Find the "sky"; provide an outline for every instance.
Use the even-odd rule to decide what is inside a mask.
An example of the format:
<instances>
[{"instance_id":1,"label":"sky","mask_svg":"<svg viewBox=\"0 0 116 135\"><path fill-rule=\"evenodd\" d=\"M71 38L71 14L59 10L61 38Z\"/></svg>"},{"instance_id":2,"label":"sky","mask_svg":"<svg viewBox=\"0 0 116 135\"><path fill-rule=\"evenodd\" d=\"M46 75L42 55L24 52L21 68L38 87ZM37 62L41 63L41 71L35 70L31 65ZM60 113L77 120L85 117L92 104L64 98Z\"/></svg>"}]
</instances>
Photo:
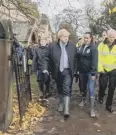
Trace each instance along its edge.
<instances>
[{"instance_id":1,"label":"sky","mask_svg":"<svg viewBox=\"0 0 116 135\"><path fill-rule=\"evenodd\" d=\"M71 6L76 8L79 9L83 9L85 5L85 1L87 0L47 0L43 0L43 5L42 3L41 7L39 7L40 12L43 13L47 14L49 17L52 28L52 29L55 33L53 24L54 20L54 16L62 11L64 8L69 7ZM96 8L100 8L100 3L104 0L91 0L91 2L93 2ZM68 1L69 1L71 2L69 3Z\"/></svg>"},{"instance_id":2,"label":"sky","mask_svg":"<svg viewBox=\"0 0 116 135\"><path fill-rule=\"evenodd\" d=\"M43 0L43 3L40 8L39 8L41 13L45 13L46 14L51 18L56 14L63 10L64 8L69 6L69 4L68 0ZM72 6L78 8L76 9L81 8L83 8L84 4L86 0L78 0L80 1L76 0L69 0L71 5ZM92 0L90 1L94 2L95 6L99 8L100 4L102 1L103 0Z\"/></svg>"}]
</instances>

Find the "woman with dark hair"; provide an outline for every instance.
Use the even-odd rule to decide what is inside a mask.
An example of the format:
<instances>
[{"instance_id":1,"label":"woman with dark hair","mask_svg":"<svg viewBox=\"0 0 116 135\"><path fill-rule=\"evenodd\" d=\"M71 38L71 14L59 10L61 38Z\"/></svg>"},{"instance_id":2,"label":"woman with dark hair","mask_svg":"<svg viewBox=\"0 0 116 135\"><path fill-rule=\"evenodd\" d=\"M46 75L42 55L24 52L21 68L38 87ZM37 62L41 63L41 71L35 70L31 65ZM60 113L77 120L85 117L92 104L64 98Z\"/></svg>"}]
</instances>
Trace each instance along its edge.
<instances>
[{"instance_id":1,"label":"woman with dark hair","mask_svg":"<svg viewBox=\"0 0 116 135\"><path fill-rule=\"evenodd\" d=\"M103 102L103 99L105 94L105 90L106 90L108 84L109 84L108 91L108 95L106 103L106 110L112 113L113 112L112 105L113 97L116 86L116 31L112 29L107 32L108 36L104 41L104 42L101 43L98 48L99 55L98 64L98 72L100 73L100 77L99 82L100 82L99 97L99 101L102 105Z\"/></svg>"},{"instance_id":2,"label":"woman with dark hair","mask_svg":"<svg viewBox=\"0 0 116 135\"><path fill-rule=\"evenodd\" d=\"M80 102L79 106L82 107L86 104L87 100L87 91L89 88L90 101L91 107L90 111L91 117L95 117L94 104L94 91L96 76L97 71L98 57L98 53L97 48L98 47L94 46L93 41L93 37L91 32L86 32L84 36L84 44L82 46L78 47L77 51L79 62L78 66L80 75L80 88L82 92L82 96L81 103Z\"/></svg>"}]
</instances>

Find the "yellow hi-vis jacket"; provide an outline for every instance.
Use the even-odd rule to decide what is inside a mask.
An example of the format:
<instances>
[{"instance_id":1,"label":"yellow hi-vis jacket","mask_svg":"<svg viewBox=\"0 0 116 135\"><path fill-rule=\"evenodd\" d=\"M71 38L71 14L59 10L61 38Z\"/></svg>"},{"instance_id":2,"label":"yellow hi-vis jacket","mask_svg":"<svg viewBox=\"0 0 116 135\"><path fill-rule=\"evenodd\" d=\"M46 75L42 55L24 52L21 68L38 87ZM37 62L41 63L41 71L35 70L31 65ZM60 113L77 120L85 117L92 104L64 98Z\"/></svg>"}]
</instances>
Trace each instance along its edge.
<instances>
[{"instance_id":1,"label":"yellow hi-vis jacket","mask_svg":"<svg viewBox=\"0 0 116 135\"><path fill-rule=\"evenodd\" d=\"M79 47L79 44L77 42L76 47Z\"/></svg>"},{"instance_id":2,"label":"yellow hi-vis jacket","mask_svg":"<svg viewBox=\"0 0 116 135\"><path fill-rule=\"evenodd\" d=\"M98 72L105 72L105 69L108 73L109 72L115 69L116 69L116 45L113 46L112 49L109 48L107 44L105 44L102 42L101 42L98 47Z\"/></svg>"}]
</instances>

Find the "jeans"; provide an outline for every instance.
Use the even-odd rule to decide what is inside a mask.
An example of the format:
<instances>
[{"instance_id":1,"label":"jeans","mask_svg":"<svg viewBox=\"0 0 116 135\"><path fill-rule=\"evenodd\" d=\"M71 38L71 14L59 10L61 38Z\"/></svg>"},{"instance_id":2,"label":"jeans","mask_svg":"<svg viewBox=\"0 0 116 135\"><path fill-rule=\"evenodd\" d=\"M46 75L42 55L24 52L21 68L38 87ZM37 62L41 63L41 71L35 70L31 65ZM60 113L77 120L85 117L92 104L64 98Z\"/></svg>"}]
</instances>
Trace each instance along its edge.
<instances>
[{"instance_id":1,"label":"jeans","mask_svg":"<svg viewBox=\"0 0 116 135\"><path fill-rule=\"evenodd\" d=\"M90 73L88 73L88 83L89 95L90 97L94 97L95 93L95 83L96 79L94 80L92 80L92 77Z\"/></svg>"},{"instance_id":2,"label":"jeans","mask_svg":"<svg viewBox=\"0 0 116 135\"><path fill-rule=\"evenodd\" d=\"M85 97L87 96L87 92L89 89L89 95L90 97L94 97L95 89L95 83L96 79L94 80L92 80L92 78L91 73L80 73L79 78L80 76L80 91L82 92L82 96Z\"/></svg>"},{"instance_id":3,"label":"jeans","mask_svg":"<svg viewBox=\"0 0 116 135\"><path fill-rule=\"evenodd\" d=\"M79 84L80 92L81 92L83 97L86 97L87 93L87 88L88 78L88 74L86 73L80 73L79 76Z\"/></svg>"}]
</instances>

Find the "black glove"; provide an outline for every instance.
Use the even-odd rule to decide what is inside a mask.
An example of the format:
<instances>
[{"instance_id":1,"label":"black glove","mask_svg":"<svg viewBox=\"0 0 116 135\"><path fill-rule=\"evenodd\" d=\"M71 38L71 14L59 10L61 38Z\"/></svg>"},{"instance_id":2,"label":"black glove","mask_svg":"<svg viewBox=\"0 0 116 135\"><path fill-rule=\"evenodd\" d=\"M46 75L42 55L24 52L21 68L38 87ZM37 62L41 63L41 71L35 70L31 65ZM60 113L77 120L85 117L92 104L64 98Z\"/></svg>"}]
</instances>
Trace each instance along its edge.
<instances>
[{"instance_id":1,"label":"black glove","mask_svg":"<svg viewBox=\"0 0 116 135\"><path fill-rule=\"evenodd\" d=\"M75 75L74 73L75 83L78 83L79 75L77 72Z\"/></svg>"},{"instance_id":2,"label":"black glove","mask_svg":"<svg viewBox=\"0 0 116 135\"><path fill-rule=\"evenodd\" d=\"M49 77L48 73L43 73L44 82L47 83L49 79Z\"/></svg>"}]
</instances>

